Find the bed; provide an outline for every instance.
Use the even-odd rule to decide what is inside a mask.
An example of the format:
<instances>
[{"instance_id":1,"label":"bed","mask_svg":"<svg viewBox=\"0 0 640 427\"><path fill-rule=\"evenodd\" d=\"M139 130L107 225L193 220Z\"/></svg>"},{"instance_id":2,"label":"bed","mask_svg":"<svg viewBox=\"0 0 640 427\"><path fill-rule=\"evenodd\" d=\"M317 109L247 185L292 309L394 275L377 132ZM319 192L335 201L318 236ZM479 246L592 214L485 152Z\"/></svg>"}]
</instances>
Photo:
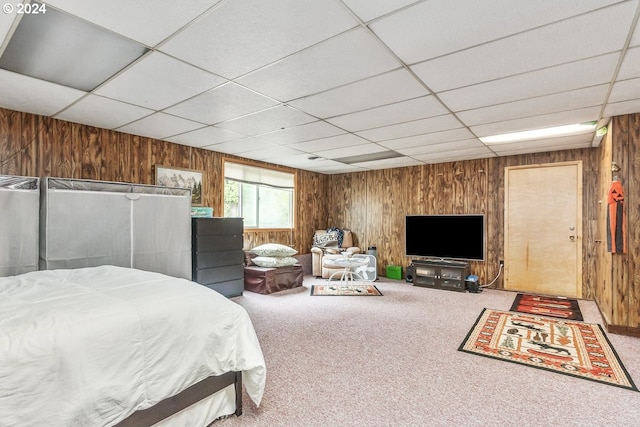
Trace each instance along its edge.
<instances>
[{"instance_id":1,"label":"bed","mask_svg":"<svg viewBox=\"0 0 640 427\"><path fill-rule=\"evenodd\" d=\"M63 215L57 221L51 213L65 213L63 204L71 198L81 199L75 191L91 192L93 202L102 198L82 182L56 183L56 197L49 197L46 183L42 185L39 210L19 212L23 218L39 218L38 244L33 242L33 223L26 224L29 233L6 233L0 241L0 254L24 246L19 259L0 260L0 274L0 299L0 418L2 426L176 426L204 426L223 416L242 413L242 388L256 405L260 404L264 390L266 371L263 355L249 316L241 306L210 289L181 276L188 271L182 262L159 262L164 258L189 260L165 243L173 238L183 238L182 221L190 223L190 214L162 215L168 223L148 221L154 229L128 231L130 242L125 241L122 253L89 244L87 239L96 239L88 227L75 235L70 232L62 245L50 237L61 231ZM68 222L77 224L106 223L105 217L113 218L108 209L104 211L78 205L67 206ZM0 197L12 197L12 202L29 196L31 210L33 194L15 183L17 177L0 177ZM167 201L173 195L164 190L143 188L143 204L129 210L151 209L157 193L160 205L183 206L182 202ZM109 184L95 183L105 188L107 197L124 197L136 204L140 198ZM12 222L20 223L19 215L7 216L7 204L0 206L0 215L6 223L0 232L14 229ZM145 221L137 220L134 211L126 225L144 227ZM34 246L39 249L39 265L34 266ZM154 268L170 268L171 272L148 271ZM170 235L157 237L158 229ZM152 242L140 239L151 234ZM126 265L111 265L109 259ZM162 249L149 251L150 245Z\"/></svg>"}]
</instances>

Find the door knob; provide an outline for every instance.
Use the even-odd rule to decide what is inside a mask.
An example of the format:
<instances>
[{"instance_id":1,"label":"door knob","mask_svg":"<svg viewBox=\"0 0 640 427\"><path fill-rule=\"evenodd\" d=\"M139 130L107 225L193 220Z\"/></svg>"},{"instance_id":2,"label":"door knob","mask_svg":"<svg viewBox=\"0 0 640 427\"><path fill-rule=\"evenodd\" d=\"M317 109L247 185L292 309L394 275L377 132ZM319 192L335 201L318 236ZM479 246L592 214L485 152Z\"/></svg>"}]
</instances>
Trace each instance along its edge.
<instances>
[{"instance_id":1,"label":"door knob","mask_svg":"<svg viewBox=\"0 0 640 427\"><path fill-rule=\"evenodd\" d=\"M570 235L569 238L572 242L573 241L575 240L575 236L574 235Z\"/></svg>"}]
</instances>

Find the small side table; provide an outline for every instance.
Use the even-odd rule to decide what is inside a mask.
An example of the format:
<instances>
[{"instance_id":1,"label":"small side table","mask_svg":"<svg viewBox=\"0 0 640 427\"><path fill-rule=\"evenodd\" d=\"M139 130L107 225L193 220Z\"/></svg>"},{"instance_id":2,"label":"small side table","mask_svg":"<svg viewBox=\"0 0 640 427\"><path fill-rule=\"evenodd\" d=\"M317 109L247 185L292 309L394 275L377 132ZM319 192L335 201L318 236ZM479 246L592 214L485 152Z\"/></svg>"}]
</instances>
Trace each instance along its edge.
<instances>
[{"instance_id":1,"label":"small side table","mask_svg":"<svg viewBox=\"0 0 640 427\"><path fill-rule=\"evenodd\" d=\"M369 263L368 259L356 258L338 258L336 259L326 260L325 263L328 267L338 268L342 268L342 271L337 271L331 274L328 279L330 283L334 276L340 275L339 286L346 286L353 284L354 280L359 280L364 281L364 279L357 273L353 270L359 267L367 265Z\"/></svg>"}]
</instances>

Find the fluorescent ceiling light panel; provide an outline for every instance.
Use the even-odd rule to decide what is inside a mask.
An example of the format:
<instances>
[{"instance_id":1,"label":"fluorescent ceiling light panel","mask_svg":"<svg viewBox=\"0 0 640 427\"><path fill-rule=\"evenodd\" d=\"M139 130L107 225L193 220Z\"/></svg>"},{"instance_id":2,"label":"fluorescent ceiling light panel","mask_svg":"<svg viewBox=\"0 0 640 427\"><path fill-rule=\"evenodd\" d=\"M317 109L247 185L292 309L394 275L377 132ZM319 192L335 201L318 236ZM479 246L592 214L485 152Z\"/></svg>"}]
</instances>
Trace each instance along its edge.
<instances>
[{"instance_id":1,"label":"fluorescent ceiling light panel","mask_svg":"<svg viewBox=\"0 0 640 427\"><path fill-rule=\"evenodd\" d=\"M0 67L14 72L85 91L91 91L115 74L147 52L147 47L67 14L47 5L46 13L36 14L25 14L0 59Z\"/></svg>"},{"instance_id":2,"label":"fluorescent ceiling light panel","mask_svg":"<svg viewBox=\"0 0 640 427\"><path fill-rule=\"evenodd\" d=\"M504 134L479 138L484 144L497 144L521 141L540 139L568 135L573 135L593 131L598 123L594 122L589 122L577 124L538 129L527 131Z\"/></svg>"}]
</instances>

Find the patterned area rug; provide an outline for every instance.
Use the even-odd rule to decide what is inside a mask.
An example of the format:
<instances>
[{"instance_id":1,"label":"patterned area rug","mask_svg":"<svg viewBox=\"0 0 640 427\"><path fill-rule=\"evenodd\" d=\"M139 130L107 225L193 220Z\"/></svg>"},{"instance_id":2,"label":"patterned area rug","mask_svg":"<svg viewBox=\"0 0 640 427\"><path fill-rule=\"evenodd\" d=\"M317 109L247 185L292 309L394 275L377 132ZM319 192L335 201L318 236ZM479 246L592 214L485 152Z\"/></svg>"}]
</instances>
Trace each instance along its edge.
<instances>
[{"instance_id":1,"label":"patterned area rug","mask_svg":"<svg viewBox=\"0 0 640 427\"><path fill-rule=\"evenodd\" d=\"M332 296L336 295L345 296L382 296L382 293L378 290L376 286L369 284L360 284L345 286L340 286L333 284L329 284L325 285L312 285L310 293L311 296Z\"/></svg>"},{"instance_id":2,"label":"patterned area rug","mask_svg":"<svg viewBox=\"0 0 640 427\"><path fill-rule=\"evenodd\" d=\"M510 310L525 313L582 321L583 320L578 301L574 299L559 297L539 295L526 294L518 293Z\"/></svg>"},{"instance_id":3,"label":"patterned area rug","mask_svg":"<svg viewBox=\"0 0 640 427\"><path fill-rule=\"evenodd\" d=\"M609 342L600 325L554 318L519 313L494 310L485 308L458 350L465 352L522 364L636 391L638 390Z\"/></svg>"}]
</instances>

